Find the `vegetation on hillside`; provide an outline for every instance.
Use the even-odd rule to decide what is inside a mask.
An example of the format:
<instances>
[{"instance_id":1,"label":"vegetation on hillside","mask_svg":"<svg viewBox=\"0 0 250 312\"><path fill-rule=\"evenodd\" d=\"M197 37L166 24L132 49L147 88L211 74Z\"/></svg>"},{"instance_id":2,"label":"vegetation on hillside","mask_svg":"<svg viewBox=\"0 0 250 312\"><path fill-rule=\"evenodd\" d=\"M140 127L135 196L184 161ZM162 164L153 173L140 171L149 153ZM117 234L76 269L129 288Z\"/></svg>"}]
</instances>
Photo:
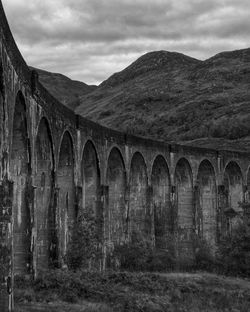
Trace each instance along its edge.
<instances>
[{"instance_id":1,"label":"vegetation on hillside","mask_svg":"<svg viewBox=\"0 0 250 312\"><path fill-rule=\"evenodd\" d=\"M36 70L39 75L39 80L48 91L57 99L62 103L72 109L79 105L79 101L80 97L92 91L97 87L93 85L88 85L80 81L72 80L64 75L57 73L53 73L43 70L31 67L31 70Z\"/></svg>"},{"instance_id":2,"label":"vegetation on hillside","mask_svg":"<svg viewBox=\"0 0 250 312\"><path fill-rule=\"evenodd\" d=\"M84 83L72 80L60 74L51 73L37 69L42 84L60 101L80 114L106 126L133 134L170 142L173 141L187 144L219 148L229 149L248 150L250 146L250 55L250 49L240 50L220 53L204 61L198 60L176 52L158 51L148 53L142 56L122 71L114 74L98 86L89 86Z\"/></svg>"},{"instance_id":3,"label":"vegetation on hillside","mask_svg":"<svg viewBox=\"0 0 250 312\"><path fill-rule=\"evenodd\" d=\"M199 139L205 139L210 142L210 147L220 147L220 138L229 143L233 140L240 140L235 149L245 149L244 142L242 148L240 143L242 139L250 136L250 49L243 50L221 53L205 61L196 60L182 54L164 51L152 52L144 55L122 71L111 76L92 92L81 97L80 105L76 108L76 112L106 126L134 134L170 141L189 142L195 145L200 145ZM201 145L206 145L204 140Z\"/></svg>"}]
</instances>

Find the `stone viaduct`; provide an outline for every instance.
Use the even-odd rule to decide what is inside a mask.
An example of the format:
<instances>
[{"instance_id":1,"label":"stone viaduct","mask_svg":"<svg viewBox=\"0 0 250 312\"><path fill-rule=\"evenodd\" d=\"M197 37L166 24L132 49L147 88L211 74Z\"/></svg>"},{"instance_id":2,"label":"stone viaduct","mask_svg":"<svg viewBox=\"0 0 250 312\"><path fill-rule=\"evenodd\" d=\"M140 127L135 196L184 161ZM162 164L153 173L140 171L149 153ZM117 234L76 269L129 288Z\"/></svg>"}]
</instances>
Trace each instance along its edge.
<instances>
[{"instance_id":1,"label":"stone viaduct","mask_svg":"<svg viewBox=\"0 0 250 312\"><path fill-rule=\"evenodd\" d=\"M223 232L229 230L237 216L243 213L237 202L248 201L250 154L231 151L223 151L164 143L123 133L106 128L75 114L50 95L40 83L37 73L29 70L16 45L8 25L1 2L0 3L0 252L1 268L0 311L11 310L13 274L37 274L39 270L49 268L55 261L62 265L72 227L78 215L89 211L100 223L100 240L103 255L101 267L105 269L107 256L112 253L114 246L121 244L130 239L132 233L136 231L158 248L167 248L170 235L175 238L176 252L179 258L189 262L193 255L193 240L196 235L206 239L213 248Z\"/></svg>"}]
</instances>

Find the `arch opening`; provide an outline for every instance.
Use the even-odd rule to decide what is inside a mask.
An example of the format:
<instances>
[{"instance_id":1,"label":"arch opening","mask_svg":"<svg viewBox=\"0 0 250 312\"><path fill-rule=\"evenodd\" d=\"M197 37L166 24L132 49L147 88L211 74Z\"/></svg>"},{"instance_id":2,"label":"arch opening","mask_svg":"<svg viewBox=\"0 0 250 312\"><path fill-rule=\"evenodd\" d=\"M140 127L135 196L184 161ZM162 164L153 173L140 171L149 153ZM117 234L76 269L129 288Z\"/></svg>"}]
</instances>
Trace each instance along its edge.
<instances>
[{"instance_id":1,"label":"arch opening","mask_svg":"<svg viewBox=\"0 0 250 312\"><path fill-rule=\"evenodd\" d=\"M97 155L96 150L92 142L88 141L84 148L82 159L82 166L83 188L83 192L82 203L83 211L90 215L97 217L99 216L98 208L100 201L100 172L99 168Z\"/></svg>"},{"instance_id":2,"label":"arch opening","mask_svg":"<svg viewBox=\"0 0 250 312\"><path fill-rule=\"evenodd\" d=\"M10 169L11 177L14 183L13 186L13 213L14 231L13 235L14 239L13 241L14 247L14 269L16 274L26 274L30 272L31 266L31 255L30 251L31 245L31 213L28 199L29 197L28 191L29 192L31 182L30 179L31 172L30 153L27 125L26 110L26 106L24 98L21 92L19 92L16 97L14 112L12 136L12 145L10 163Z\"/></svg>"},{"instance_id":3,"label":"arch opening","mask_svg":"<svg viewBox=\"0 0 250 312\"><path fill-rule=\"evenodd\" d=\"M226 167L224 173L224 185L226 190L227 196L227 206L233 209L237 212L241 211L241 208L240 208L238 203L243 201L243 180L241 170L239 166L236 162L230 162Z\"/></svg>"},{"instance_id":4,"label":"arch opening","mask_svg":"<svg viewBox=\"0 0 250 312\"><path fill-rule=\"evenodd\" d=\"M109 210L105 212L106 218L106 224L108 225L109 241L115 245L119 245L120 243L125 241L127 232L127 228L126 207L125 203L126 181L126 175L125 168L122 156L120 152L117 148L113 148L109 156L108 162L107 173L107 183L109 187Z\"/></svg>"},{"instance_id":5,"label":"arch opening","mask_svg":"<svg viewBox=\"0 0 250 312\"><path fill-rule=\"evenodd\" d=\"M157 156L154 162L152 170L151 182L153 191L153 197L154 221L154 229L155 243L155 247L161 249L167 247L169 236L172 231L171 220L172 222L170 199L170 177L168 168L167 164L165 160L162 156Z\"/></svg>"},{"instance_id":6,"label":"arch opening","mask_svg":"<svg viewBox=\"0 0 250 312\"><path fill-rule=\"evenodd\" d=\"M178 250L180 261L183 257L187 263L193 261L194 254L193 251L193 245L194 219L193 197L193 193L192 172L189 163L186 159L182 158L178 162L175 169L175 180L177 200L177 212L178 234Z\"/></svg>"},{"instance_id":7,"label":"arch opening","mask_svg":"<svg viewBox=\"0 0 250 312\"><path fill-rule=\"evenodd\" d=\"M61 144L59 154L59 159L57 173L58 199L59 231L58 235L59 237L59 250L60 262L62 262L66 254L67 248L68 243L72 234L73 227L76 220L77 214L75 202L75 194L74 171L74 161L73 144L72 139L69 132L65 132Z\"/></svg>"},{"instance_id":8,"label":"arch opening","mask_svg":"<svg viewBox=\"0 0 250 312\"><path fill-rule=\"evenodd\" d=\"M148 183L147 170L145 162L143 156L137 151L133 156L131 163L130 174L129 214L130 225L129 226L129 234L132 241L135 235L147 240L151 238L151 234L152 228L150 210L147 199L148 195ZM138 237L134 238L138 240Z\"/></svg>"},{"instance_id":9,"label":"arch opening","mask_svg":"<svg viewBox=\"0 0 250 312\"><path fill-rule=\"evenodd\" d=\"M37 237L36 242L36 264L38 270L48 268L49 265L54 265L57 260L57 248L56 225L55 183L54 164L54 159L52 139L51 133L48 122L46 118L42 118L39 125L36 141L36 151L37 171L35 179L36 185L36 227L37 231L36 233Z\"/></svg>"},{"instance_id":10,"label":"arch opening","mask_svg":"<svg viewBox=\"0 0 250 312\"><path fill-rule=\"evenodd\" d=\"M225 202L224 209L222 217L222 232L230 232L234 226L235 227L238 222L236 216L242 213L242 209L239 205L239 202L242 202L244 197L243 188L243 179L241 170L239 166L236 162L232 161L227 164L224 173L224 179L223 183L225 188L224 192L225 198Z\"/></svg>"},{"instance_id":11,"label":"arch opening","mask_svg":"<svg viewBox=\"0 0 250 312\"><path fill-rule=\"evenodd\" d=\"M197 179L199 190L199 205L201 229L201 235L208 243L212 248L215 247L216 242L217 224L217 196L216 179L214 169L212 165L208 160L201 161L198 171Z\"/></svg>"}]
</instances>

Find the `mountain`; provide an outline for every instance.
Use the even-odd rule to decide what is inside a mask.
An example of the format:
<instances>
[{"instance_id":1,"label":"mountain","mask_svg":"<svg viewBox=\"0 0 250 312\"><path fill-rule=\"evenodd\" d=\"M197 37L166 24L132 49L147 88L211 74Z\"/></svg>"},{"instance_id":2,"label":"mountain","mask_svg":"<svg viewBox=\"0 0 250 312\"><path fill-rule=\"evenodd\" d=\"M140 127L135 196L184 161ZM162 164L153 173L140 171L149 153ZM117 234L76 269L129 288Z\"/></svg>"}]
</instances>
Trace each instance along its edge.
<instances>
[{"instance_id":1,"label":"mountain","mask_svg":"<svg viewBox=\"0 0 250 312\"><path fill-rule=\"evenodd\" d=\"M79 105L79 98L84 95L95 90L96 86L92 85L88 85L84 83L79 81L73 80L61 74L57 73L53 73L43 70L31 67L32 71L33 69L37 71L39 75L39 80L48 91L56 98L65 105L73 109Z\"/></svg>"},{"instance_id":2,"label":"mountain","mask_svg":"<svg viewBox=\"0 0 250 312\"><path fill-rule=\"evenodd\" d=\"M158 51L148 53L142 56L129 66L120 72L114 74L90 93L80 96L78 105L75 110L77 113L109 127L131 133L167 141L174 141L202 146L230 148L246 150L250 147L248 136L250 136L250 49L240 50L220 53L204 61L198 60L176 52Z\"/></svg>"}]
</instances>

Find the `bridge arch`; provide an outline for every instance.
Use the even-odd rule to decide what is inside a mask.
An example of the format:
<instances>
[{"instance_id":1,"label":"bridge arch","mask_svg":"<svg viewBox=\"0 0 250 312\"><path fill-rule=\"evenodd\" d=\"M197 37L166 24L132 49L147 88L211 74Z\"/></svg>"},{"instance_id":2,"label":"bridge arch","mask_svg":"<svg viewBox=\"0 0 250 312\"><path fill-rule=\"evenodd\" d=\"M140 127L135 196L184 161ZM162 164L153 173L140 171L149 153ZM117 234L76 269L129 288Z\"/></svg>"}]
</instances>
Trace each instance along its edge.
<instances>
[{"instance_id":1,"label":"bridge arch","mask_svg":"<svg viewBox=\"0 0 250 312\"><path fill-rule=\"evenodd\" d=\"M108 149L107 154L107 160L109 159L111 152L113 152L114 149L117 149L119 152L122 158L122 159L126 173L126 178L128 178L127 172L128 170L126 159L126 156L125 156L123 151L121 147L117 144L116 143L112 144ZM105 166L104 182L105 181L107 180L107 167L108 161ZM126 182L128 182L127 180Z\"/></svg>"},{"instance_id":2,"label":"bridge arch","mask_svg":"<svg viewBox=\"0 0 250 312\"><path fill-rule=\"evenodd\" d=\"M99 160L95 145L90 139L85 144L83 149L81 162L82 184L83 182L82 195L82 208L84 212L93 216L93 215L97 217L102 213L99 209L100 197L101 196L100 191L100 175Z\"/></svg>"},{"instance_id":3,"label":"bridge arch","mask_svg":"<svg viewBox=\"0 0 250 312\"><path fill-rule=\"evenodd\" d=\"M36 262L38 270L46 268L57 260L57 249L56 226L56 212L54 208L55 176L55 167L53 143L51 131L47 117L42 117L39 123L38 128L35 145L36 165L36 174L35 178L36 190L35 196L36 218L37 240L35 248L36 248Z\"/></svg>"},{"instance_id":4,"label":"bridge arch","mask_svg":"<svg viewBox=\"0 0 250 312\"><path fill-rule=\"evenodd\" d=\"M154 230L155 244L156 248L167 248L168 237L172 230L171 223L172 219L171 215L170 194L170 176L169 169L167 163L165 159L162 155L157 155L154 160L151 173L152 199L153 210L154 222Z\"/></svg>"},{"instance_id":5,"label":"bridge arch","mask_svg":"<svg viewBox=\"0 0 250 312\"><path fill-rule=\"evenodd\" d=\"M214 247L216 243L217 221L217 194L216 177L214 168L210 161L204 158L200 164L198 170L197 178L198 196L198 205L196 213L196 222L200 227L200 235L208 242L211 247Z\"/></svg>"},{"instance_id":6,"label":"bridge arch","mask_svg":"<svg viewBox=\"0 0 250 312\"><path fill-rule=\"evenodd\" d=\"M227 208L231 209L231 208L236 212L240 212L241 210L238 203L243 201L244 196L243 189L243 175L241 169L239 165L236 161L232 160L227 163L224 170L223 183L225 187L226 203Z\"/></svg>"},{"instance_id":7,"label":"bridge arch","mask_svg":"<svg viewBox=\"0 0 250 312\"><path fill-rule=\"evenodd\" d=\"M62 141L65 139L65 135L70 138L71 142L71 151L69 151L73 153L74 164L75 162L76 164L76 154L77 156L75 144L73 137L72 132L69 128L68 125L63 131L60 138L58 148L57 155L56 160L57 158L57 163L55 160L55 166L59 167L58 166L60 155L60 149L62 145Z\"/></svg>"},{"instance_id":8,"label":"bridge arch","mask_svg":"<svg viewBox=\"0 0 250 312\"><path fill-rule=\"evenodd\" d=\"M21 274L28 274L31 268L31 257L30 253L31 237L31 213L28 199L31 182L31 155L28 137L26 106L24 97L21 91L18 91L16 97L15 102L13 119L12 140L10 164L10 172L12 181L14 182L13 187L13 206L14 238L13 245L14 243L14 268L16 273Z\"/></svg>"},{"instance_id":9,"label":"bridge arch","mask_svg":"<svg viewBox=\"0 0 250 312\"><path fill-rule=\"evenodd\" d=\"M129 176L129 183L130 187L129 196L129 218L130 222L129 227L129 233L132 239L140 236L145 239L149 239L151 235L152 227L151 221L150 208L148 204L148 182L147 169L145 161L141 153L135 152L131 160L131 164Z\"/></svg>"},{"instance_id":10,"label":"bridge arch","mask_svg":"<svg viewBox=\"0 0 250 312\"><path fill-rule=\"evenodd\" d=\"M68 244L72 231L74 223L76 220L77 214L75 202L75 189L74 176L75 158L74 153L73 140L70 132L66 130L63 134L60 145L59 152L57 174L58 198L58 207L59 227L58 225L59 231L58 235L59 237L59 248L60 262L61 262L66 253Z\"/></svg>"},{"instance_id":11,"label":"bridge arch","mask_svg":"<svg viewBox=\"0 0 250 312\"><path fill-rule=\"evenodd\" d=\"M125 199L126 187L126 172L124 160L122 156L121 152L117 147L113 147L109 154L107 165L107 171L106 175L107 179L107 184L109 188L109 196L108 203L109 209L105 213L106 224L109 225L108 234L109 232L109 241L115 245L125 241L126 236L127 232L127 220Z\"/></svg>"},{"instance_id":12,"label":"bridge arch","mask_svg":"<svg viewBox=\"0 0 250 312\"><path fill-rule=\"evenodd\" d=\"M193 193L193 176L191 166L186 158L180 158L177 163L175 169L174 179L176 187L176 196L177 216L178 232L179 236L178 241L178 250L180 259L184 258L187 263L192 261L193 257L193 245L192 240L193 236L194 218Z\"/></svg>"}]
</instances>

